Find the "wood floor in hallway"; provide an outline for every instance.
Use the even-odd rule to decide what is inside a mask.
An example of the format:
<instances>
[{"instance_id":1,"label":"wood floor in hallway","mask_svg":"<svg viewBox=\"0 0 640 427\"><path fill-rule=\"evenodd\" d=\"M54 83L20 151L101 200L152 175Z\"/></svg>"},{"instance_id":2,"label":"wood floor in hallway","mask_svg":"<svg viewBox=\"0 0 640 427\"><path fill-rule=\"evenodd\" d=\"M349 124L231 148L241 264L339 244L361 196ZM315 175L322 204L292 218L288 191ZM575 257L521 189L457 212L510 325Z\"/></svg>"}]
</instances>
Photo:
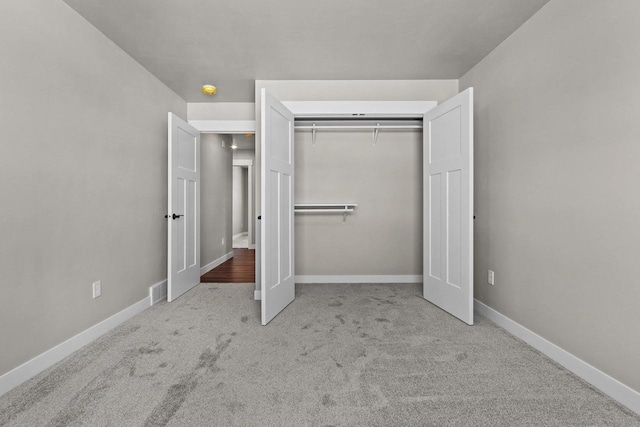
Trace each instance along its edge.
<instances>
[{"instance_id":1,"label":"wood floor in hallway","mask_svg":"<svg viewBox=\"0 0 640 427\"><path fill-rule=\"evenodd\" d=\"M205 274L201 276L201 282L208 283L255 283L255 250L251 249L234 249L234 254L233 258L227 261Z\"/></svg>"}]
</instances>

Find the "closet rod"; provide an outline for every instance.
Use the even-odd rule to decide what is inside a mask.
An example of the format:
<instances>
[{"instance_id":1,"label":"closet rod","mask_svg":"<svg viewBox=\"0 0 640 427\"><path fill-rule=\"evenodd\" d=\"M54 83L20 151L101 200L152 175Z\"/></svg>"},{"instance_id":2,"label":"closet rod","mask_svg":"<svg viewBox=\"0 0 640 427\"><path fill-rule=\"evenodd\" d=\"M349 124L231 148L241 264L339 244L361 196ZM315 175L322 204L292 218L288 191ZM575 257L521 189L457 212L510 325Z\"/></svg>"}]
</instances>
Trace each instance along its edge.
<instances>
[{"instance_id":1,"label":"closet rod","mask_svg":"<svg viewBox=\"0 0 640 427\"><path fill-rule=\"evenodd\" d=\"M353 212L354 210L355 209L347 208L341 208L339 209L294 209L294 212L299 213L303 212L308 213L340 213Z\"/></svg>"},{"instance_id":2,"label":"closet rod","mask_svg":"<svg viewBox=\"0 0 640 427\"><path fill-rule=\"evenodd\" d=\"M347 214L352 213L357 204L353 203L334 203L330 204L294 204L294 213L341 213L343 216L343 222L347 222L346 221Z\"/></svg>"},{"instance_id":3,"label":"closet rod","mask_svg":"<svg viewBox=\"0 0 640 427\"><path fill-rule=\"evenodd\" d=\"M349 210L354 210L352 209L358 206L358 205L354 203L326 203L324 204L295 204L294 207L300 211L304 211L308 212L315 211L340 210L338 211Z\"/></svg>"},{"instance_id":4,"label":"closet rod","mask_svg":"<svg viewBox=\"0 0 640 427\"><path fill-rule=\"evenodd\" d=\"M319 125L314 126L304 125L297 125L293 127L297 130L365 130L374 130L378 129L383 130L387 129L392 130L402 130L423 129L423 126L417 125L382 125L378 126L374 125L364 126L361 125L351 126L325 125L327 126Z\"/></svg>"}]
</instances>

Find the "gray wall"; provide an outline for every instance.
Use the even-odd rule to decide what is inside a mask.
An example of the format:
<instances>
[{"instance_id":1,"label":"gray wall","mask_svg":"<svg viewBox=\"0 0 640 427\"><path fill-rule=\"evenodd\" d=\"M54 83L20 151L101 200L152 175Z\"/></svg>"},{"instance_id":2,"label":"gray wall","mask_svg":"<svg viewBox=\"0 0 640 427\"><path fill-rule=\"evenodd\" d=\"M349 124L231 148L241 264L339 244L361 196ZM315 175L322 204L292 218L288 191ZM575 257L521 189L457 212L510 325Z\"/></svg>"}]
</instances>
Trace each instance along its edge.
<instances>
[{"instance_id":1,"label":"gray wall","mask_svg":"<svg viewBox=\"0 0 640 427\"><path fill-rule=\"evenodd\" d=\"M295 203L358 203L355 211L348 215L344 223L342 214L295 214L296 275L422 275L422 132L410 131L381 131L375 146L370 131L322 132L317 133L316 145L312 145L311 132L295 132Z\"/></svg>"},{"instance_id":2,"label":"gray wall","mask_svg":"<svg viewBox=\"0 0 640 427\"><path fill-rule=\"evenodd\" d=\"M167 111L173 111L185 119L187 104L60 0L3 0L0 4L0 114L0 198L3 206L0 224L0 264L2 297L0 301L0 375L108 317L148 296L150 286L166 278L167 225L164 216L167 206ZM102 280L102 296L92 300L91 283Z\"/></svg>"},{"instance_id":3,"label":"gray wall","mask_svg":"<svg viewBox=\"0 0 640 427\"><path fill-rule=\"evenodd\" d=\"M421 214L421 152L418 134L380 133L379 145L371 146L371 132L359 133L319 133L317 145L310 148L310 134L296 133L296 162L301 162L296 168L296 202L334 202L338 199L361 204L344 225L340 217L296 217L296 274L319 275L408 275L421 273L420 221L417 217ZM267 81L257 80L256 85L256 188L260 189L260 89L264 87L282 101L325 100L433 100L441 102L458 93L458 80L359 81ZM405 211L395 212L386 203L403 202L407 204ZM380 202L374 196L380 192ZM260 200L258 193L258 213Z\"/></svg>"},{"instance_id":4,"label":"gray wall","mask_svg":"<svg viewBox=\"0 0 640 427\"><path fill-rule=\"evenodd\" d=\"M203 267L215 260L232 251L232 151L230 147L231 137L214 134L201 134L201 266ZM221 147L224 140L226 147ZM224 237L224 244L221 242Z\"/></svg>"},{"instance_id":5,"label":"gray wall","mask_svg":"<svg viewBox=\"0 0 640 427\"><path fill-rule=\"evenodd\" d=\"M233 169L233 223L232 234L234 235L248 231L248 198L248 169L243 167L235 166Z\"/></svg>"},{"instance_id":6,"label":"gray wall","mask_svg":"<svg viewBox=\"0 0 640 427\"><path fill-rule=\"evenodd\" d=\"M197 102L195 103L188 103L188 120L254 120L255 107L253 102Z\"/></svg>"},{"instance_id":7,"label":"gray wall","mask_svg":"<svg viewBox=\"0 0 640 427\"><path fill-rule=\"evenodd\" d=\"M640 323L640 197L640 57L638 53L640 4L637 0L553 0L460 80L461 89L472 86L476 89L476 235L476 296L483 302L629 386L640 391L640 342L638 330ZM488 268L496 271L496 286L486 285Z\"/></svg>"}]
</instances>

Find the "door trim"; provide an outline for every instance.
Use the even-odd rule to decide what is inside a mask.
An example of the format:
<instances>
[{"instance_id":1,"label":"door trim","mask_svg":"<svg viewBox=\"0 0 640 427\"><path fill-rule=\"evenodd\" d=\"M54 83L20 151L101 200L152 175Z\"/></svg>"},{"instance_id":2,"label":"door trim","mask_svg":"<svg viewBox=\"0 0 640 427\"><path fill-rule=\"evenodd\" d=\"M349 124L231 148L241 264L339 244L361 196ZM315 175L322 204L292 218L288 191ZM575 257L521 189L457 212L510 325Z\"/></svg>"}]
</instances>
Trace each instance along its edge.
<instances>
[{"instance_id":1,"label":"door trim","mask_svg":"<svg viewBox=\"0 0 640 427\"><path fill-rule=\"evenodd\" d=\"M640 393L558 346L482 302L475 299L475 311L511 334L547 356L593 386L636 413L640 414Z\"/></svg>"},{"instance_id":2,"label":"door trim","mask_svg":"<svg viewBox=\"0 0 640 427\"><path fill-rule=\"evenodd\" d=\"M256 120L188 120L188 123L202 133L233 134L255 133L256 129Z\"/></svg>"}]
</instances>

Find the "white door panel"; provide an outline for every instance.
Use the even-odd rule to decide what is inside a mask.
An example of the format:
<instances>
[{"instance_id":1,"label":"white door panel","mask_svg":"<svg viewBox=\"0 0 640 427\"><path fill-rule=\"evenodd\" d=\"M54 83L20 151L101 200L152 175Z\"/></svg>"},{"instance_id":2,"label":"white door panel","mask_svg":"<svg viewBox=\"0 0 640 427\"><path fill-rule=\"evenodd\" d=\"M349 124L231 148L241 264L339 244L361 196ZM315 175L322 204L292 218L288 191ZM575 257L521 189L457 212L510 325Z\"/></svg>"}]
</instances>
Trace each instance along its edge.
<instances>
[{"instance_id":1,"label":"white door panel","mask_svg":"<svg viewBox=\"0 0 640 427\"><path fill-rule=\"evenodd\" d=\"M424 280L423 293L425 298L468 324L473 325L473 89L469 88L425 114L424 123Z\"/></svg>"},{"instance_id":2,"label":"white door panel","mask_svg":"<svg viewBox=\"0 0 640 427\"><path fill-rule=\"evenodd\" d=\"M169 113L168 140L168 178L168 272L167 297L168 301L172 301L199 283L200 275L199 208L200 198L200 132L174 114Z\"/></svg>"},{"instance_id":3,"label":"white door panel","mask_svg":"<svg viewBox=\"0 0 640 427\"><path fill-rule=\"evenodd\" d=\"M261 93L262 110L261 127L262 202L260 252L260 266L262 323L264 326L286 307L295 297L294 248L294 129L294 115L275 98L263 89Z\"/></svg>"}]
</instances>

